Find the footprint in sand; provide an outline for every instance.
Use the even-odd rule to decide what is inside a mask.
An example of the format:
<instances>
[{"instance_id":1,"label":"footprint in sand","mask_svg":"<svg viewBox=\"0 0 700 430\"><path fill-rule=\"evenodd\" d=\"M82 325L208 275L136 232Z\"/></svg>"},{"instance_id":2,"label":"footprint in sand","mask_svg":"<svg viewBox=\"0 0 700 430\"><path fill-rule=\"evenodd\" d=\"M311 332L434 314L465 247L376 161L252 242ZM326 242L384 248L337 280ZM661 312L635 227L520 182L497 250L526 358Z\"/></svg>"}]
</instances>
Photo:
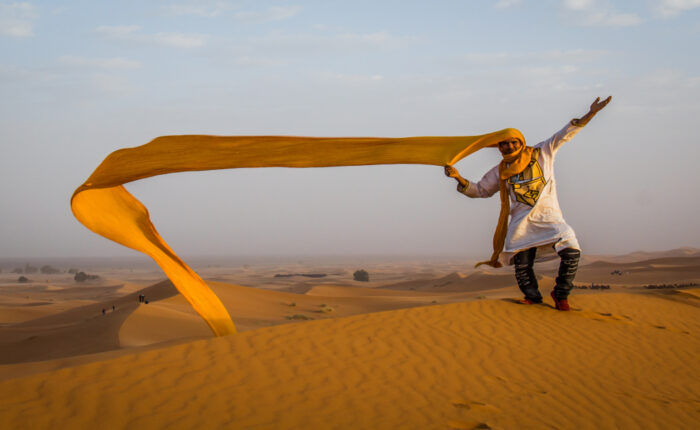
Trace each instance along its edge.
<instances>
[{"instance_id":1,"label":"footprint in sand","mask_svg":"<svg viewBox=\"0 0 700 430\"><path fill-rule=\"evenodd\" d=\"M482 402L457 399L452 401L453 406L458 409L471 412L472 411L483 413L495 413L499 412L499 409L495 407ZM448 425L453 429L467 429L471 430L482 429L493 429L488 423L481 420L473 419L469 419L467 420L449 420Z\"/></svg>"},{"instance_id":2,"label":"footprint in sand","mask_svg":"<svg viewBox=\"0 0 700 430\"><path fill-rule=\"evenodd\" d=\"M576 309L572 308L577 314L586 318L592 319L597 321L606 322L614 322L625 323L629 324L632 319L627 316L604 312L597 312L587 311L580 309Z\"/></svg>"},{"instance_id":3,"label":"footprint in sand","mask_svg":"<svg viewBox=\"0 0 700 430\"><path fill-rule=\"evenodd\" d=\"M492 413L499 412L499 409L495 407L482 402L476 401L471 401L458 399L452 401L453 406L460 409L475 410Z\"/></svg>"},{"instance_id":4,"label":"footprint in sand","mask_svg":"<svg viewBox=\"0 0 700 430\"><path fill-rule=\"evenodd\" d=\"M452 420L447 422L451 429L466 429L471 430L484 429L488 430L493 428L484 422L474 421L466 421Z\"/></svg>"}]
</instances>

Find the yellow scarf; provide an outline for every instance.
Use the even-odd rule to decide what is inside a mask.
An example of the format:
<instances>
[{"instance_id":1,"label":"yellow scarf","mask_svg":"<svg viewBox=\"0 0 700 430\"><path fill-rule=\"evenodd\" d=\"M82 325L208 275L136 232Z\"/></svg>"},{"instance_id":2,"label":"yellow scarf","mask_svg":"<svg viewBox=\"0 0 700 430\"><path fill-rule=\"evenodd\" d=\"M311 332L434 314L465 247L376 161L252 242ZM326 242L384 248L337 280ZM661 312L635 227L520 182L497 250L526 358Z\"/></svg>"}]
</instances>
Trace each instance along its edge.
<instances>
[{"instance_id":1,"label":"yellow scarf","mask_svg":"<svg viewBox=\"0 0 700 430\"><path fill-rule=\"evenodd\" d=\"M111 154L101 163L84 184L77 188L71 199L71 208L76 218L90 230L122 245L144 253L154 259L179 291L207 323L216 335L235 334L235 327L227 311L219 299L196 273L179 258L160 236L152 224L146 207L125 189L122 184L157 175L187 171L200 171L218 169L264 167L319 167L388 164L425 164L441 166L454 163L483 147L492 146L505 139L522 136L517 129L506 129L479 136L387 138L327 138L276 136L217 136L193 135L160 137L142 146L117 150Z\"/></svg>"},{"instance_id":2,"label":"yellow scarf","mask_svg":"<svg viewBox=\"0 0 700 430\"><path fill-rule=\"evenodd\" d=\"M480 262L475 265L475 267L485 264L497 268L502 266L498 259L505 242L508 226L508 220L510 208L510 197L507 188L507 179L524 171L530 163L534 149L523 144L519 151L509 155L505 155L499 165L499 189L501 205L498 222L493 239L493 252L490 260Z\"/></svg>"}]
</instances>

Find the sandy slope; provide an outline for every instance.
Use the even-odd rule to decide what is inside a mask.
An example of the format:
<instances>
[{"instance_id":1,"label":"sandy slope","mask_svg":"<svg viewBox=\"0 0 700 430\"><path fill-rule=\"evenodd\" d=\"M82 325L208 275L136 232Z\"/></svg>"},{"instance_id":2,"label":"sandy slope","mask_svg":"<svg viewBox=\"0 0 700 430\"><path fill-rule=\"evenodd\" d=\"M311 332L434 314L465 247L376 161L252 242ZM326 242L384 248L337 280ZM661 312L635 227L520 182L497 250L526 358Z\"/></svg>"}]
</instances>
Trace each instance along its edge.
<instances>
[{"instance_id":1,"label":"sandy slope","mask_svg":"<svg viewBox=\"0 0 700 430\"><path fill-rule=\"evenodd\" d=\"M428 305L434 302L447 303L466 300L470 295L462 294L444 294L394 291L357 287L327 286L322 285L313 287L304 294L296 294L252 288L226 283L209 281L208 284L222 301L232 316L239 332L253 329L308 319L325 319L343 317L363 313ZM124 322L119 331L120 346L140 346L189 337L211 337L210 330L181 295L176 294L171 297L139 306Z\"/></svg>"},{"instance_id":2,"label":"sandy slope","mask_svg":"<svg viewBox=\"0 0 700 430\"><path fill-rule=\"evenodd\" d=\"M0 325L0 379L38 370L44 370L71 365L71 357L177 341L181 342L212 337L211 331L168 280L120 297L112 297L106 302L90 303L52 313L45 309L39 314L31 314L32 309L48 306L23 306L16 317L17 323ZM314 287L306 294L294 294L210 281L209 284L229 310L239 331L248 330L310 319L329 319L364 313L441 303L449 303L474 298L475 294L433 292L429 293L392 291L353 287L323 286ZM60 359L60 366L26 365L20 364ZM145 294L150 304L138 304L138 294ZM6 307L1 313L5 315L10 308ZM76 362L84 362L87 358L82 358Z\"/></svg>"},{"instance_id":3,"label":"sandy slope","mask_svg":"<svg viewBox=\"0 0 700 430\"><path fill-rule=\"evenodd\" d=\"M163 299L178 293L168 280L143 289L139 292L116 298L112 298L106 302L90 304L73 308L59 313L47 315L15 324L0 325L0 346L2 350L0 357L0 364L16 363L52 359L114 350L120 347L118 333L123 323L138 305L137 297L140 292L144 292L154 300ZM109 310L102 316L102 309Z\"/></svg>"},{"instance_id":4,"label":"sandy slope","mask_svg":"<svg viewBox=\"0 0 700 430\"><path fill-rule=\"evenodd\" d=\"M0 336L0 379L17 374L17 368L9 368L1 364L35 362L151 345L168 342L208 338L211 332L180 294L166 281L145 288L115 279L100 285L69 286L31 285L21 288L12 286L5 289L6 295L0 297ZM498 298L519 296L511 269L497 271L476 271L465 275L455 272L433 278L409 280L372 288L353 286L330 285L317 282L307 288L304 295L211 281L209 283L231 314L239 332L308 319L326 319L410 307L451 303L482 297ZM612 284L617 292L641 283L675 282L700 279L700 257L663 257L632 263L599 262L582 266L578 277L579 283L592 282ZM541 277L539 284L545 295L553 285L554 268L544 265L536 268ZM136 298L141 293L146 295L151 304L138 306ZM425 268L417 266L420 270L404 268L409 273L423 272ZM588 292L576 290L572 299L575 303L577 296ZM612 275L611 270L622 270L623 276ZM90 297L91 301L81 303L80 297ZM106 315L101 314L101 309L107 309ZM46 369L35 365L34 369Z\"/></svg>"},{"instance_id":5,"label":"sandy slope","mask_svg":"<svg viewBox=\"0 0 700 430\"><path fill-rule=\"evenodd\" d=\"M590 294L577 297L577 310L565 314L547 306L523 306L504 300L487 300L414 308L263 328L228 337L203 340L0 383L0 428L98 428L376 429L523 428L642 428L649 429L696 428L700 424L699 303L696 291L679 293L639 294Z\"/></svg>"}]
</instances>

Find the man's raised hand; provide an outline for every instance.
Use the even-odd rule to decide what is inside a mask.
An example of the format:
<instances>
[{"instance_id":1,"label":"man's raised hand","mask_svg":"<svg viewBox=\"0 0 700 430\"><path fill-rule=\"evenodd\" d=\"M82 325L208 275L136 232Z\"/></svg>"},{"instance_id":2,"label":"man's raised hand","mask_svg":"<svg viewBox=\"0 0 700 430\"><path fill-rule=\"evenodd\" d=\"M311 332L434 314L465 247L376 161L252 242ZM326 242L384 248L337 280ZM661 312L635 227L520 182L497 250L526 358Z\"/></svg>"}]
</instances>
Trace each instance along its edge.
<instances>
[{"instance_id":1,"label":"man's raised hand","mask_svg":"<svg viewBox=\"0 0 700 430\"><path fill-rule=\"evenodd\" d=\"M578 119L573 119L572 124L576 126L584 126L602 109L612 100L612 96L608 96L604 101L600 101L600 97L597 97L591 105L589 111L582 117Z\"/></svg>"},{"instance_id":2,"label":"man's raised hand","mask_svg":"<svg viewBox=\"0 0 700 430\"><path fill-rule=\"evenodd\" d=\"M612 97L613 96L608 96L606 99L601 102L599 97L598 96L591 105L590 107L590 111L594 114L601 110L602 109L611 101Z\"/></svg>"}]
</instances>

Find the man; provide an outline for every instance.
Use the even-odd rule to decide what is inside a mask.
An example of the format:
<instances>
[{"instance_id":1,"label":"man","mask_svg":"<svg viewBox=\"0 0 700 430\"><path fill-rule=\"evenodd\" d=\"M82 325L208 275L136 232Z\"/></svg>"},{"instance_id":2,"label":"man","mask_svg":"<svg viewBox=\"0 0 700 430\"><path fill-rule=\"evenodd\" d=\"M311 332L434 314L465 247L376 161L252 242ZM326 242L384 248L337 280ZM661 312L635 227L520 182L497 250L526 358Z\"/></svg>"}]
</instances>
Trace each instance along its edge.
<instances>
[{"instance_id":1,"label":"man","mask_svg":"<svg viewBox=\"0 0 700 430\"><path fill-rule=\"evenodd\" d=\"M473 183L461 177L456 168L445 165L445 175L457 179L459 192L471 198L487 198L500 191L501 211L494 239L494 250L491 260L479 263L499 267L504 263L514 264L517 283L525 297L519 302L525 304L543 303L533 268L535 260L543 260L558 254L561 260L555 287L551 294L557 310L569 311L568 297L572 288L580 256L580 248L573 229L565 223L558 203L554 173L554 157L561 145L569 140L611 101L611 96L601 102L599 97L591 104L589 112L580 118L571 120L565 127L548 139L532 147L527 147L523 138L515 137L499 142L498 147L503 157L501 163L486 173L479 182Z\"/></svg>"}]
</instances>

